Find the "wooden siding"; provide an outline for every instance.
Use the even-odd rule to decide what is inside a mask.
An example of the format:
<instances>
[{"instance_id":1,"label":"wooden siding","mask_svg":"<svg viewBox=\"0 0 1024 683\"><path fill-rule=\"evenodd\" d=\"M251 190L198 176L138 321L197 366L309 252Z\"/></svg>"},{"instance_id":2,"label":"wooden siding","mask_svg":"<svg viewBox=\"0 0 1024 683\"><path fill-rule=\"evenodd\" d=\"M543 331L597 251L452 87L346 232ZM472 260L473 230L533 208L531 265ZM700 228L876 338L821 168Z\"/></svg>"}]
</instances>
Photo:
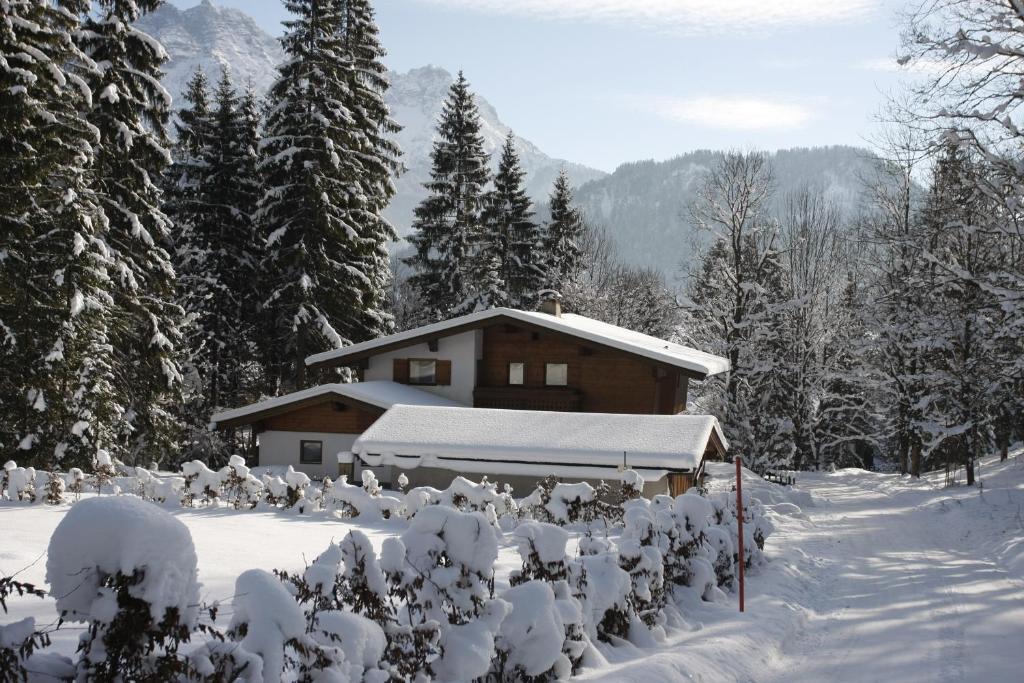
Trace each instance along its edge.
<instances>
[{"instance_id":1,"label":"wooden siding","mask_svg":"<svg viewBox=\"0 0 1024 683\"><path fill-rule=\"evenodd\" d=\"M304 432L318 432L352 434L362 434L384 411L375 412L366 409L344 404L335 400L314 405L306 406L290 412L267 418L260 423L261 430Z\"/></svg>"},{"instance_id":2,"label":"wooden siding","mask_svg":"<svg viewBox=\"0 0 1024 683\"><path fill-rule=\"evenodd\" d=\"M676 388L688 381L673 370L627 353L587 344L571 336L509 324L498 324L483 328L483 357L478 363L477 387L493 388L508 387L508 366L510 362L525 362L524 389L545 390L545 367L547 363L566 363L568 367L568 388L580 392L579 411L590 412L649 414L655 413L672 414L682 409L678 401L682 392ZM510 404L504 407L493 404L493 392L488 392L488 407L517 408L510 394Z\"/></svg>"}]
</instances>

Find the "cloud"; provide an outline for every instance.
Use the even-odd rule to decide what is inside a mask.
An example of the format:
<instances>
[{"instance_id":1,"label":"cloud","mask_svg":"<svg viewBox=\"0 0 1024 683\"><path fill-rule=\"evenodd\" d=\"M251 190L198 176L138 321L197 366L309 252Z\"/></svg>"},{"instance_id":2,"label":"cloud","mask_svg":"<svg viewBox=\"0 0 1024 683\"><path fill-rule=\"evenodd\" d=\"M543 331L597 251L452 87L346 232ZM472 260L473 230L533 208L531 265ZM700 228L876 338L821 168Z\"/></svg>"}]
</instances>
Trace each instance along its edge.
<instances>
[{"instance_id":1,"label":"cloud","mask_svg":"<svg viewBox=\"0 0 1024 683\"><path fill-rule=\"evenodd\" d=\"M951 63L928 59L919 59L906 62L902 62L893 56L888 58L872 58L863 60L856 64L858 69L873 71L903 73L912 73L930 75L935 75L945 72L953 66Z\"/></svg>"},{"instance_id":2,"label":"cloud","mask_svg":"<svg viewBox=\"0 0 1024 683\"><path fill-rule=\"evenodd\" d=\"M761 130L797 128L817 117L815 111L802 102L742 96L700 96L691 98L663 97L642 98L636 102L640 107L669 120L695 124L711 128L754 131Z\"/></svg>"},{"instance_id":3,"label":"cloud","mask_svg":"<svg viewBox=\"0 0 1024 683\"><path fill-rule=\"evenodd\" d=\"M866 17L879 8L882 0L492 0L418 0L420 2L486 13L562 20L589 21L687 33L710 33L760 31L796 26L843 23Z\"/></svg>"}]
</instances>

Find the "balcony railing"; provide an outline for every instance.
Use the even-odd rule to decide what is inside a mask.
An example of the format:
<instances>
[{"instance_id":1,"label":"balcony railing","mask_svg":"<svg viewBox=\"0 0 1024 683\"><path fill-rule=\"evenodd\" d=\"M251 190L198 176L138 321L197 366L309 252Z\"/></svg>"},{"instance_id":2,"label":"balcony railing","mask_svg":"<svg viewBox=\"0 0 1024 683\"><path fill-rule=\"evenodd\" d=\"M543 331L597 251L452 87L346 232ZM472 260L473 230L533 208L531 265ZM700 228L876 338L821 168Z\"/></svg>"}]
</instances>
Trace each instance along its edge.
<instances>
[{"instance_id":1,"label":"balcony railing","mask_svg":"<svg viewBox=\"0 0 1024 683\"><path fill-rule=\"evenodd\" d=\"M482 408L498 408L507 409L575 412L580 410L581 398L578 390L565 387L531 387L511 386L509 387L477 387L474 391L474 406Z\"/></svg>"}]
</instances>

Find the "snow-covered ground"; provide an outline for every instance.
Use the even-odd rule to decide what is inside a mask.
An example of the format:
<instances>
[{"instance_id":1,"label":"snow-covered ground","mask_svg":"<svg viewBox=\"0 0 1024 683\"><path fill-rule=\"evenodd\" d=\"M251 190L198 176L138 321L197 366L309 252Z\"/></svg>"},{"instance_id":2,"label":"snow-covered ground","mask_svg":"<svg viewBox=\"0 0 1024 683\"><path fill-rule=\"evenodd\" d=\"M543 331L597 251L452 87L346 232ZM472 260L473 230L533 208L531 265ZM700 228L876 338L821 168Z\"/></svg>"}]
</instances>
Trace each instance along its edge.
<instances>
[{"instance_id":1,"label":"snow-covered ground","mask_svg":"<svg viewBox=\"0 0 1024 683\"><path fill-rule=\"evenodd\" d=\"M785 488L746 478L745 488L763 500L777 529L765 548L770 562L747 581L747 613L739 615L734 602L684 604L687 626L672 632L666 642L644 647L601 648L609 665L583 672L581 679L611 681L987 681L1021 681L1020 655L1024 647L1024 452L1003 463L988 458L980 465L984 489L944 488L941 473L918 481L857 470L802 475L797 487ZM204 599L230 599L237 575L250 568L298 570L355 524L321 515L301 516L292 513L191 509L173 513L190 528L198 556ZM44 584L46 543L68 507L0 502L0 575L24 569L18 579ZM45 624L56 619L52 599L14 598L3 623L32 615ZM520 563L511 534L506 534L499 557L499 584ZM406 526L397 520L358 525L377 545ZM67 654L73 650L79 631L66 627L54 634L55 645ZM711 488L727 489L731 484L730 466L712 465ZM231 617L227 604L223 623Z\"/></svg>"}]
</instances>

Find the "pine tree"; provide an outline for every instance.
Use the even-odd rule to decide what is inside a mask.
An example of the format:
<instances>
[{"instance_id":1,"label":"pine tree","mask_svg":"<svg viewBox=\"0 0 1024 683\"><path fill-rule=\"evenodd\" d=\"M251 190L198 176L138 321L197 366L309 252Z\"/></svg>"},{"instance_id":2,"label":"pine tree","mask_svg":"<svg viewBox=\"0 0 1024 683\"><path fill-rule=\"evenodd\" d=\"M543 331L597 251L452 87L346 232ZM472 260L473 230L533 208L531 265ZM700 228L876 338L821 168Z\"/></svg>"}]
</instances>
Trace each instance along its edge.
<instances>
[{"instance_id":1,"label":"pine tree","mask_svg":"<svg viewBox=\"0 0 1024 683\"><path fill-rule=\"evenodd\" d=\"M505 295L504 300L492 298L500 294L492 286L496 283L486 280L472 283L480 300L479 306L510 306L516 308L531 308L543 283L544 270L541 260L541 237L538 224L533 220L533 212L524 185L525 173L522 169L515 147L515 137L510 131L503 146L497 172L493 181L493 189L485 195L481 230L475 246L475 258L481 262L482 268L477 277L486 276L496 263L501 289Z\"/></svg>"},{"instance_id":2,"label":"pine tree","mask_svg":"<svg viewBox=\"0 0 1024 683\"><path fill-rule=\"evenodd\" d=\"M348 57L351 61L350 78L350 109L361 168L357 178L362 189L351 211L353 224L357 226L359 233L358 268L367 281L361 312L361 332L354 336L359 340L376 337L394 330L394 320L386 308L391 270L388 243L397 240L397 234L382 213L396 192L393 179L402 169L399 148L391 137L401 129L391 117L384 97L389 86L386 67L383 62L386 52L380 43L373 9L369 0L346 0L345 44Z\"/></svg>"},{"instance_id":3,"label":"pine tree","mask_svg":"<svg viewBox=\"0 0 1024 683\"><path fill-rule=\"evenodd\" d=\"M585 226L580 210L573 205L573 197L567 173L562 169L556 179L550 199L550 221L544 228L544 251L546 258L546 288L560 292L578 277L582 264L581 240Z\"/></svg>"},{"instance_id":4,"label":"pine tree","mask_svg":"<svg viewBox=\"0 0 1024 683\"><path fill-rule=\"evenodd\" d=\"M111 298L107 288L115 265L103 237L105 218L87 178L97 134L81 117L90 104L85 80L94 74L94 65L77 49L70 37L79 27L73 13L42 0L6 2L0 17L0 88L6 95L0 111L0 156L3 160L3 190L0 194L0 449L42 467L82 465L112 437L110 427L121 412L112 383L111 350L107 338ZM82 3L65 3L72 10L82 9Z\"/></svg>"},{"instance_id":5,"label":"pine tree","mask_svg":"<svg viewBox=\"0 0 1024 683\"><path fill-rule=\"evenodd\" d=\"M160 66L168 57L158 42L132 25L142 13L158 9L163 0L98 0L94 12L83 6L82 30L74 33L81 49L99 68L89 82L93 103L87 119L99 132L100 139L93 168L95 186L109 223L104 237L119 266L112 279L116 284L110 341L116 353L117 389L125 404L124 422L121 427L125 456L132 461L160 460L172 448L177 424L169 409L180 400L181 375L178 360L183 312L174 302L174 271L166 245L172 225L161 209L162 194L157 182L170 160L166 132L171 97L160 84Z\"/></svg>"},{"instance_id":6,"label":"pine tree","mask_svg":"<svg viewBox=\"0 0 1024 683\"><path fill-rule=\"evenodd\" d=\"M178 156L173 171L174 193L177 197L179 301L193 321L187 337L191 355L188 365L191 393L186 420L203 433L210 413L218 408L243 403L258 392L251 370L255 358L254 299L257 295L257 268L261 254L253 219L258 183L255 173L254 113L240 106L228 69L224 68L210 107L203 75L199 71L191 82L187 96L191 106L180 114ZM254 101L244 106L252 110Z\"/></svg>"},{"instance_id":7,"label":"pine tree","mask_svg":"<svg viewBox=\"0 0 1024 683\"><path fill-rule=\"evenodd\" d=\"M479 237L484 189L489 177L478 110L464 75L460 72L451 87L438 123L438 136L431 153L432 164L431 179L425 186L429 194L415 210L414 230L409 239L416 253L405 262L416 270L410 281L422 301L427 318L433 321L442 320L466 311L473 303L473 243Z\"/></svg>"},{"instance_id":8,"label":"pine tree","mask_svg":"<svg viewBox=\"0 0 1024 683\"><path fill-rule=\"evenodd\" d=\"M287 22L283 46L289 57L271 91L261 167L268 183L257 213L267 237L267 265L272 289L264 304L272 329L272 356L265 361L275 376L298 388L306 384L305 359L308 354L372 338L390 324L383 310L387 272L384 243L390 232L380 212L393 190L385 174L391 170L389 153L380 146L389 125L383 105L376 106L371 90L380 95L383 78L377 66L380 52L368 7L351 11L343 0L288 0L285 5L296 18Z\"/></svg>"},{"instance_id":9,"label":"pine tree","mask_svg":"<svg viewBox=\"0 0 1024 683\"><path fill-rule=\"evenodd\" d=\"M198 68L187 83L183 98L188 106L179 111L174 125L177 133L177 143L173 151L173 162L165 174L164 189L164 211L174 222L175 228L169 241L173 250L188 244L190 227L202 218L203 204L199 196L205 185L208 159L214 133L210 104L209 82L202 68ZM186 254L177 252L174 266L179 269Z\"/></svg>"}]
</instances>

